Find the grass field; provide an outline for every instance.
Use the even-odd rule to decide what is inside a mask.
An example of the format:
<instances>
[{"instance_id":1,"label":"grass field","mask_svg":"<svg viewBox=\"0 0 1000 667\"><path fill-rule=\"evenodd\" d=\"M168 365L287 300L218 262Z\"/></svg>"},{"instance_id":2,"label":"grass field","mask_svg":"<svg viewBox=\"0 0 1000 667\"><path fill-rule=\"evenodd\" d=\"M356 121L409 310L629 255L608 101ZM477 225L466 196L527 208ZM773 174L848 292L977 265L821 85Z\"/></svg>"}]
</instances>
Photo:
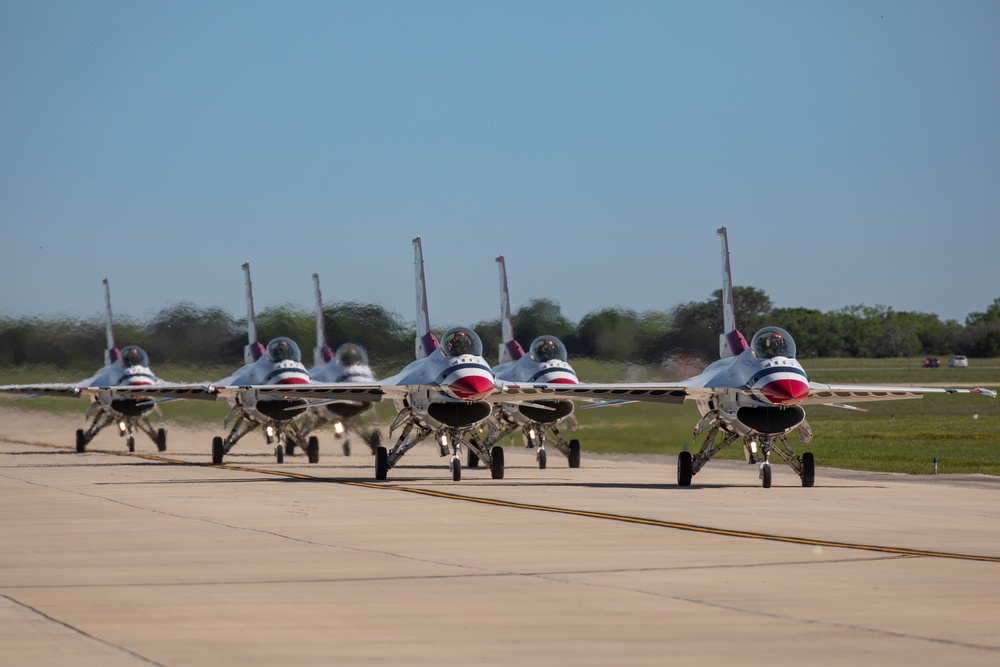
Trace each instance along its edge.
<instances>
[{"instance_id":1,"label":"grass field","mask_svg":"<svg viewBox=\"0 0 1000 667\"><path fill-rule=\"evenodd\" d=\"M933 459L938 458L938 473L982 473L1000 476L1000 400L973 395L933 395L922 399L861 404L868 413L821 406L807 410L816 439L807 448L815 453L817 465L863 470L928 474L933 471ZM695 449L691 432L700 415L692 402L680 406L644 404L577 410L580 426L577 435L585 452L676 454L686 446ZM997 389L1000 385L1000 359L970 361L969 369L923 369L919 359L807 359L802 362L812 380L821 382L904 385L971 384ZM589 360L571 360L582 381L602 382L677 379L660 370ZM179 401L161 405L164 416L169 423L190 424L215 423L220 425L229 408L222 402ZM79 381L95 369L34 368L30 369L0 369L0 383ZM84 399L39 399L19 401L3 397L0 403L33 410L79 415L82 427L86 404ZM232 368L157 367L160 376L172 382L223 378ZM391 405L379 405L379 413L386 425L394 415ZM735 446L722 453L721 458L742 458L742 451Z\"/></svg>"}]
</instances>

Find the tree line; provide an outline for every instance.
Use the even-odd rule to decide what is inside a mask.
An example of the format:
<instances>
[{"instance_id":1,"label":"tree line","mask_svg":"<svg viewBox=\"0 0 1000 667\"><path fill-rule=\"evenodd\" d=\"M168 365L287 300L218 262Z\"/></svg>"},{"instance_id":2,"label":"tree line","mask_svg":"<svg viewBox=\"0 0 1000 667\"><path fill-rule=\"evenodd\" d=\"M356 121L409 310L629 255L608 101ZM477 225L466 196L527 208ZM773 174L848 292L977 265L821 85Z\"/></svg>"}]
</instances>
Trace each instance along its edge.
<instances>
[{"instance_id":1,"label":"tree line","mask_svg":"<svg viewBox=\"0 0 1000 667\"><path fill-rule=\"evenodd\" d=\"M886 306L852 306L825 313L807 308L775 308L764 291L751 287L735 287L737 325L748 337L763 326L776 325L788 330L796 341L799 357L912 357L959 354L974 357L1000 357L1000 297L983 311L970 314L963 324L927 313L897 312ZM553 334L562 340L571 356L655 365L683 358L698 363L714 360L718 354L718 336L722 329L721 289L705 301L680 304L671 310L639 312L620 308L605 308L591 312L575 323L564 316L558 303L548 299L533 299L514 313L515 337L525 349L537 335ZM240 365L246 338L246 322L221 309L182 303L168 306L146 322L129 319L114 323L117 345L137 344L147 351L153 364ZM101 319L19 318L0 317L0 366L47 364L63 367L88 366L100 359L105 343L105 322ZM396 313L374 304L340 301L323 309L329 345L351 341L365 346L377 371L393 372L413 358L414 327ZM268 308L258 314L258 330L261 341L286 335L299 343L308 366L315 341L315 314L288 305ZM488 359L495 359L501 337L499 319L475 324Z\"/></svg>"}]
</instances>

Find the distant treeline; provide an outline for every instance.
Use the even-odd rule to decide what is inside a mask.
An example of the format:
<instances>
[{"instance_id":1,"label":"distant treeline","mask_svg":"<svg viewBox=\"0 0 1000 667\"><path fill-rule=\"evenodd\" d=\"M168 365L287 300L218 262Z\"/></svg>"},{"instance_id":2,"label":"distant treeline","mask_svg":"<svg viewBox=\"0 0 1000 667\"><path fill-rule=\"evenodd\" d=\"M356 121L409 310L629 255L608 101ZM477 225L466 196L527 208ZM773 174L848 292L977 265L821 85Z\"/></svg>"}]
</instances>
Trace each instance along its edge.
<instances>
[{"instance_id":1,"label":"distant treeline","mask_svg":"<svg viewBox=\"0 0 1000 667\"><path fill-rule=\"evenodd\" d=\"M797 344L799 357L912 357L959 354L974 357L1000 357L1000 297L984 311L970 314L963 325L954 320L942 321L934 314L897 312L887 307L854 306L827 313L803 308L774 308L768 295L755 287L736 287L737 324L748 338L762 326L777 325L789 330ZM537 335L552 334L563 340L571 357L589 357L654 365L682 358L710 361L718 357L718 336L722 329L721 289L706 301L682 304L669 311L638 311L608 308L591 312L576 324L564 316L557 302L536 298L514 314L515 336L525 349ZM201 308L185 303L168 306L147 322L126 320L115 323L115 337L119 347L130 344L142 345L154 364L170 363L239 365L246 340L246 322L218 308ZM105 341L105 323L101 320L0 318L0 365L48 364L67 367L100 363ZM377 370L388 371L413 359L414 329L397 314L378 305L346 302L329 305L323 313L330 346L349 341L365 345ZM308 366L315 340L315 314L295 307L270 307L257 315L260 340L286 335L299 343ZM483 340L487 359L495 359L501 336L498 319L473 325Z\"/></svg>"}]
</instances>

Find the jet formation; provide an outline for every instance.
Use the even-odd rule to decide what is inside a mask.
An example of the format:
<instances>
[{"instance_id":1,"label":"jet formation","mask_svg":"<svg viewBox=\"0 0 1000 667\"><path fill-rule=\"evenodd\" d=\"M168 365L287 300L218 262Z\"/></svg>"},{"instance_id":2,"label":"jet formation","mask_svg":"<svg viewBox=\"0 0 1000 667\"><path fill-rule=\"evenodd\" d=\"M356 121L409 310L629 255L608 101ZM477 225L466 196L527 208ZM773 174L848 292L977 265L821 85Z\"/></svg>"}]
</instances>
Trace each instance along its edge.
<instances>
[{"instance_id":1,"label":"jet formation","mask_svg":"<svg viewBox=\"0 0 1000 667\"><path fill-rule=\"evenodd\" d=\"M409 450L424 440L435 443L456 482L461 480L463 450L468 468L484 464L494 480L504 478L504 440L520 430L524 445L535 450L538 468L546 468L546 442L552 443L572 468L580 467L580 440L564 438L560 427L574 433L578 426L574 401L600 408L643 402L674 404L694 401L701 415L693 434L703 439L696 452L681 451L677 460L677 484L684 488L721 450L739 443L748 463L755 466L763 488L771 487L773 455L788 465L807 488L815 484L815 460L811 451L798 454L788 438L796 433L797 445L809 445L814 437L803 406L820 405L863 411L852 403L920 398L925 395L970 393L996 397L996 391L978 389L813 383L796 357L796 345L790 333L776 326L764 327L747 340L736 324L727 230L721 227L724 329L719 338L720 358L698 375L676 382L624 383L582 383L568 360L565 345L554 335L538 336L525 351L515 338L504 258L498 256L502 338L496 367L484 360L482 341L472 328L458 325L437 338L431 329L421 238L413 239L416 307L415 359L395 374L377 381L361 344L344 341L335 351L327 343L318 273L313 275L317 312L313 368L306 370L298 343L285 335L262 344L257 337L249 263L243 265L247 303L247 341L242 368L214 383L168 383L152 375L146 353L138 346L114 347L109 284L104 280L108 324L104 366L94 376L74 384L25 384L0 386L0 392L30 398L40 396L90 396L89 426L76 433L76 450L81 453L98 432L115 423L133 452L135 431L145 432L162 452L166 447L166 431L152 427L149 416L161 402L176 400L226 400L231 408L222 425L229 431L211 442L212 463L218 466L245 435L261 429L278 463L300 448L311 464L319 461L319 430L329 424L345 455L351 455L351 434L360 438L372 452L375 481L383 481ZM391 402L395 413L388 430L391 443L382 444L381 432L375 427L374 403Z\"/></svg>"}]
</instances>

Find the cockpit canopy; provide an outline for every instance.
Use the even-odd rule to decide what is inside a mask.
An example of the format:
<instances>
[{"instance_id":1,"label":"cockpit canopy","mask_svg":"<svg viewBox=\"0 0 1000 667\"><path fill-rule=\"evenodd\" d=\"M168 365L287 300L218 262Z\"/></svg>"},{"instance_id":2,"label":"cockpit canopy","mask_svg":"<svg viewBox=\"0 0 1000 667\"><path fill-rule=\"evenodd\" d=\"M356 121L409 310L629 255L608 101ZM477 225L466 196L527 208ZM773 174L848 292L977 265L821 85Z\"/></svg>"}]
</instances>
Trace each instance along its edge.
<instances>
[{"instance_id":1,"label":"cockpit canopy","mask_svg":"<svg viewBox=\"0 0 1000 667\"><path fill-rule=\"evenodd\" d=\"M464 327L455 327L446 332L442 341L441 347L442 353L446 356L455 357L463 355L469 355L482 356L483 348L481 340L477 334L471 329Z\"/></svg>"},{"instance_id":2,"label":"cockpit canopy","mask_svg":"<svg viewBox=\"0 0 1000 667\"><path fill-rule=\"evenodd\" d=\"M348 367L358 365L368 365L369 361L365 349L359 345L352 343L344 343L335 351L335 360L338 365L342 367Z\"/></svg>"},{"instance_id":3,"label":"cockpit canopy","mask_svg":"<svg viewBox=\"0 0 1000 667\"><path fill-rule=\"evenodd\" d=\"M268 343L265 354L268 360L274 363L285 361L290 361L301 362L301 353L297 343L286 337L280 337L272 340Z\"/></svg>"},{"instance_id":4,"label":"cockpit canopy","mask_svg":"<svg viewBox=\"0 0 1000 667\"><path fill-rule=\"evenodd\" d=\"M767 327L757 332L753 337L750 344L751 349L756 357L763 359L769 359L777 357L795 358L796 348L794 341L788 332L778 327Z\"/></svg>"},{"instance_id":5,"label":"cockpit canopy","mask_svg":"<svg viewBox=\"0 0 1000 667\"><path fill-rule=\"evenodd\" d=\"M127 346L121 350L119 359L122 367L127 368L140 366L145 367L149 367L149 359L147 353L140 347L132 345L133 346Z\"/></svg>"},{"instance_id":6,"label":"cockpit canopy","mask_svg":"<svg viewBox=\"0 0 1000 667\"><path fill-rule=\"evenodd\" d=\"M538 362L559 361L567 362L567 352L565 347L560 340L552 336L545 335L537 338L533 341L529 349L529 355L532 361Z\"/></svg>"}]
</instances>

